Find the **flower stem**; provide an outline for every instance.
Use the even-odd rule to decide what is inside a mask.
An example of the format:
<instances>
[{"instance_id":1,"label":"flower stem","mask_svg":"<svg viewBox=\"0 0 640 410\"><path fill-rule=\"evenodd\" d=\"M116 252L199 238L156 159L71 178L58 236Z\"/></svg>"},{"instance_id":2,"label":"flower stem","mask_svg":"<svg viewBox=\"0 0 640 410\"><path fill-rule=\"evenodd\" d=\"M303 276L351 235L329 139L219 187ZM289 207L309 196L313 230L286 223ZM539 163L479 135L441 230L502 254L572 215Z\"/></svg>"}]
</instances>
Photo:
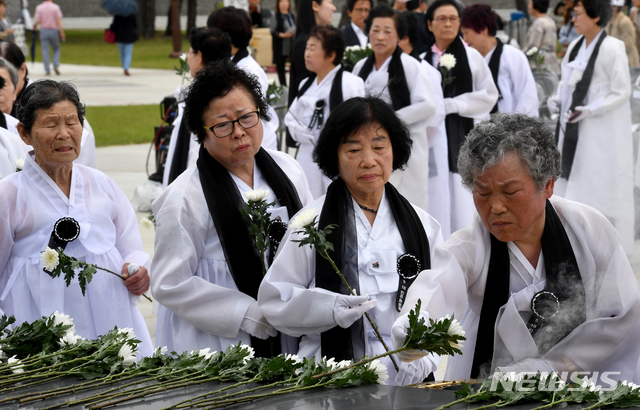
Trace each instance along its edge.
<instances>
[{"instance_id":1,"label":"flower stem","mask_svg":"<svg viewBox=\"0 0 640 410\"><path fill-rule=\"evenodd\" d=\"M584 408L580 409L583 410L592 410L598 408L604 407L615 403L615 401L600 401L595 404L591 406Z\"/></svg>"},{"instance_id":2,"label":"flower stem","mask_svg":"<svg viewBox=\"0 0 640 410\"><path fill-rule=\"evenodd\" d=\"M120 275L108 269L103 268L96 265L93 266L97 269L98 269L102 270L120 278L120 279L124 281L127 280ZM145 294L140 295L142 296L150 302L152 302L152 299L148 296Z\"/></svg>"},{"instance_id":3,"label":"flower stem","mask_svg":"<svg viewBox=\"0 0 640 410\"><path fill-rule=\"evenodd\" d=\"M466 402L470 399L474 398L481 394L483 391L482 387L474 394L472 394L447 404L441 406L433 410L442 410L453 406L460 403Z\"/></svg>"},{"instance_id":4,"label":"flower stem","mask_svg":"<svg viewBox=\"0 0 640 410\"><path fill-rule=\"evenodd\" d=\"M326 381L328 382L320 383L315 385L303 387L292 387L280 389L273 392L258 395L246 396L231 400L215 401L210 401L209 403L214 405L211 407L206 407L206 409L214 408L225 407L229 405L249 401L253 401L261 398L279 395L296 392L313 389L326 386L332 383L332 381Z\"/></svg>"},{"instance_id":5,"label":"flower stem","mask_svg":"<svg viewBox=\"0 0 640 410\"><path fill-rule=\"evenodd\" d=\"M497 402L485 405L471 409L469 410L481 410L489 408L497 407L501 407L507 404L507 403L502 400L497 401Z\"/></svg>"},{"instance_id":6,"label":"flower stem","mask_svg":"<svg viewBox=\"0 0 640 410\"><path fill-rule=\"evenodd\" d=\"M338 373L355 367L360 366L378 359L410 349L404 346L401 348L386 352L376 356L370 357L366 357L357 362L354 363L348 366L337 368L327 372L318 375L312 376L312 379L318 379Z\"/></svg>"},{"instance_id":7,"label":"flower stem","mask_svg":"<svg viewBox=\"0 0 640 410\"><path fill-rule=\"evenodd\" d=\"M530 410L540 410L547 409L562 403L571 401L572 400L568 398L564 398L559 400L552 399L552 402L548 404L542 406L536 407ZM555 391L554 394L555 396Z\"/></svg>"},{"instance_id":8,"label":"flower stem","mask_svg":"<svg viewBox=\"0 0 640 410\"><path fill-rule=\"evenodd\" d=\"M278 386L279 385L284 384L291 381L291 379L283 381L280 381L265 385L256 387L251 389L243 390L238 392L232 393L217 397L214 399L202 399L191 403L187 405L182 403L190 402L198 398L208 396L224 390L222 389L202 395L190 400L176 404L174 408L187 408L196 406L201 407L203 403L217 402L223 399L226 399L243 394ZM227 387L229 388L238 387L242 383L237 383L239 384L232 386ZM246 382L248 383L252 381Z\"/></svg>"},{"instance_id":9,"label":"flower stem","mask_svg":"<svg viewBox=\"0 0 640 410\"><path fill-rule=\"evenodd\" d=\"M344 284L352 295L356 296L356 294L352 288L351 288L343 274L340 271L326 250L323 250L321 254L331 265L336 273L338 274ZM369 322L377 337L382 344L386 352L390 351L383 338L379 331L377 324L372 320L368 312L365 312L365 316ZM399 367L393 356L389 355L392 362L397 372L399 371Z\"/></svg>"}]
</instances>

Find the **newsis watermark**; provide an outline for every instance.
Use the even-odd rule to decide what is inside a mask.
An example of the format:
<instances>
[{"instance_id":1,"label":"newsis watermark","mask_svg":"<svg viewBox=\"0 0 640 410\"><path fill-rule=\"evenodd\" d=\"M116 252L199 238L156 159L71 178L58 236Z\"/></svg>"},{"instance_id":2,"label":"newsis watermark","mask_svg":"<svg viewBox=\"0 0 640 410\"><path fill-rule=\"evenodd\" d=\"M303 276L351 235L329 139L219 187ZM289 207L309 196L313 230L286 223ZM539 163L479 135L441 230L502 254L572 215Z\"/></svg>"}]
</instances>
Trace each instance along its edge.
<instances>
[{"instance_id":1,"label":"newsis watermark","mask_svg":"<svg viewBox=\"0 0 640 410\"><path fill-rule=\"evenodd\" d=\"M610 391L615 390L621 372L566 372L558 373L540 372L540 378L536 377L539 372L506 372L508 373L495 372L492 377L492 382L489 389L491 391L497 391L501 388L505 391L532 392L531 391L559 391L564 390L568 382L572 385L567 391L584 391L598 386L600 391Z\"/></svg>"}]
</instances>

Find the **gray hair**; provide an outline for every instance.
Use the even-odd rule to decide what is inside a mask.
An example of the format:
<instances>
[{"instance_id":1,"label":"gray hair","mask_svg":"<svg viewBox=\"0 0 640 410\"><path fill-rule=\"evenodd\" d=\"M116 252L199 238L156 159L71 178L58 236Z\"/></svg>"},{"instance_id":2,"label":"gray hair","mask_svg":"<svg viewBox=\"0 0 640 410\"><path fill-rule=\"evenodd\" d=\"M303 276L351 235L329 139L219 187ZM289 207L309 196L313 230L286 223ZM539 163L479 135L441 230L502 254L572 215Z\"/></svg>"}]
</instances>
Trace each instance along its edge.
<instances>
[{"instance_id":1,"label":"gray hair","mask_svg":"<svg viewBox=\"0 0 640 410\"><path fill-rule=\"evenodd\" d=\"M491 118L476 125L470 132L461 148L458 159L458 169L464 186L471 189L474 177L483 175L485 171L502 161L507 153L513 152L519 155L532 178L539 192L553 178L559 178L562 165L560 153L556 145L555 137L550 128L540 119L520 114L493 114Z\"/></svg>"},{"instance_id":2,"label":"gray hair","mask_svg":"<svg viewBox=\"0 0 640 410\"><path fill-rule=\"evenodd\" d=\"M0 57L0 68L6 68L8 71L10 75L11 80L15 88L16 86L17 88L18 80L19 80L18 73L15 67L9 61L2 57Z\"/></svg>"}]
</instances>

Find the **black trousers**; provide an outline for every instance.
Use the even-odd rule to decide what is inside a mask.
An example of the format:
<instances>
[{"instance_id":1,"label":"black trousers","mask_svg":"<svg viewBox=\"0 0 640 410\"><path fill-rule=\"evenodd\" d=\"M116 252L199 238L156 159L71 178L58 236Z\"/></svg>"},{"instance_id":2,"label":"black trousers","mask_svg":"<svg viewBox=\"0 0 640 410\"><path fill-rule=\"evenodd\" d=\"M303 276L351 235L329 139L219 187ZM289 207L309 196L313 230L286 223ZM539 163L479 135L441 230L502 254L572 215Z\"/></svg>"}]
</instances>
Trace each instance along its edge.
<instances>
[{"instance_id":1,"label":"black trousers","mask_svg":"<svg viewBox=\"0 0 640 410\"><path fill-rule=\"evenodd\" d=\"M285 68L285 64L287 60L287 57L282 55L274 55L274 58L278 75L280 85L286 86Z\"/></svg>"}]
</instances>

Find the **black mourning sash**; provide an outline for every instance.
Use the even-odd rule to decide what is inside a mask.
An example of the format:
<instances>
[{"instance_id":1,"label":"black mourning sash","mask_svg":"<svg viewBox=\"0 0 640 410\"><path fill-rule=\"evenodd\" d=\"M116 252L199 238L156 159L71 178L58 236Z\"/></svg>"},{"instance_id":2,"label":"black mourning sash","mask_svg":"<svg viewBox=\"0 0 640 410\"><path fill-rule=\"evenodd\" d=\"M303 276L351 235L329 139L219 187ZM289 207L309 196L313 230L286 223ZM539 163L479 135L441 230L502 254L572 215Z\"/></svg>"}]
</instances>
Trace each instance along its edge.
<instances>
[{"instance_id":1,"label":"black mourning sash","mask_svg":"<svg viewBox=\"0 0 640 410\"><path fill-rule=\"evenodd\" d=\"M586 68L581 79L577 84L572 95L572 102L569 111L573 112L577 106L583 105L592 79L596 59L597 59L600 47L607 34L603 29L590 57ZM563 164L561 176L566 179L569 178L578 142L578 136L579 122L569 123L567 121L564 133L564 140L562 152L562 162ZM575 45L570 54L568 62L572 62L576 58L578 53L585 38L582 36ZM560 121L562 116L561 112L556 128L556 139L559 140Z\"/></svg>"},{"instance_id":2,"label":"black mourning sash","mask_svg":"<svg viewBox=\"0 0 640 410\"><path fill-rule=\"evenodd\" d=\"M444 98L452 98L465 93L473 92L473 77L470 69L465 47L460 38L456 37L446 50L446 53L452 54L456 59L456 66L448 72L448 76L452 76L455 80L444 87L443 94ZM451 172L458 173L457 161L459 150L467 135L474 126L473 118L463 117L457 114L448 114L445 119L445 124L447 135L449 168ZM433 52L429 44L425 58L431 65L433 60Z\"/></svg>"},{"instance_id":3,"label":"black mourning sash","mask_svg":"<svg viewBox=\"0 0 640 410\"><path fill-rule=\"evenodd\" d=\"M389 92L394 110L399 110L407 106L411 105L410 93L401 59L403 52L399 45L394 52L391 59L388 70L389 77L388 84ZM375 61L375 55L373 54L367 58L361 70L358 75L365 81L373 69Z\"/></svg>"},{"instance_id":4,"label":"black mourning sash","mask_svg":"<svg viewBox=\"0 0 640 410\"><path fill-rule=\"evenodd\" d=\"M492 55L488 65L492 74L492 77L497 89L498 89L499 97L498 101L502 99L502 95L498 83L498 77L500 65L500 60L504 46L500 39L496 38L497 42L495 49ZM491 114L498 112L498 102L496 103L492 110L491 109Z\"/></svg>"},{"instance_id":5,"label":"black mourning sash","mask_svg":"<svg viewBox=\"0 0 640 410\"><path fill-rule=\"evenodd\" d=\"M253 246L248 229L248 222L242 217L240 209L244 204L239 191L228 171L201 146L197 163L202 187L206 202L221 243L228 266L235 283L240 291L256 299L259 286L262 280L262 266L259 255ZM255 156L256 164L267 183L278 199L280 204L287 207L288 214L293 215L299 211L302 206L294 185L283 171L265 150L261 148ZM252 337L252 345L258 357L271 357L270 340L262 340ZM280 354L280 341L274 341L274 354Z\"/></svg>"},{"instance_id":6,"label":"black mourning sash","mask_svg":"<svg viewBox=\"0 0 640 410\"><path fill-rule=\"evenodd\" d=\"M5 128L3 129L8 129L6 121L6 118L3 113L3 115L0 115L0 127Z\"/></svg>"},{"instance_id":7,"label":"black mourning sash","mask_svg":"<svg viewBox=\"0 0 640 410\"><path fill-rule=\"evenodd\" d=\"M584 289L574 252L565 230L551 202L547 199L545 213L545 224L541 242L546 274L546 291L552 292L560 303L559 314L543 322L539 328L550 326L544 331L538 331L533 336L541 356L586 320L586 306ZM507 243L501 242L491 235L491 253L477 336L470 378L483 377L480 373L484 366L491 363L493 354L495 323L500 308L506 304L509 298L510 263ZM537 319L533 313L529 325Z\"/></svg>"},{"instance_id":8,"label":"black mourning sash","mask_svg":"<svg viewBox=\"0 0 640 410\"><path fill-rule=\"evenodd\" d=\"M239 49L237 53L233 56L232 61L235 64L237 64L243 59L249 55L248 49L245 47L240 49Z\"/></svg>"},{"instance_id":9,"label":"black mourning sash","mask_svg":"<svg viewBox=\"0 0 640 410\"><path fill-rule=\"evenodd\" d=\"M358 254L357 236L352 198L342 179L338 178L329 185L319 221L319 227L323 228L329 224L337 224L337 227L326 239L334 245L334 252L330 255L352 288L359 290L357 253ZM423 269L430 269L429 242L423 226L413 206L388 182L385 187L391 210L407 252L417 257ZM347 330L337 326L321 334L321 343L322 355L340 360L361 359L365 354L365 337L362 317ZM317 255L316 260L316 286L341 294L350 294L327 260Z\"/></svg>"},{"instance_id":10,"label":"black mourning sash","mask_svg":"<svg viewBox=\"0 0 640 410\"><path fill-rule=\"evenodd\" d=\"M186 119L183 117L180 123L179 129L178 131L174 154L169 175L168 184L172 183L176 178L186 170L188 163L188 158L191 134L186 127Z\"/></svg>"},{"instance_id":11,"label":"black mourning sash","mask_svg":"<svg viewBox=\"0 0 640 410\"><path fill-rule=\"evenodd\" d=\"M344 101L343 97L342 86L342 80L343 76L344 68L341 67L335 75L334 79L333 79L329 97L329 107L331 112L340 104ZM311 86L317 77L315 73L311 73L307 80L307 81L299 91L297 97L298 98L302 96Z\"/></svg>"}]
</instances>

